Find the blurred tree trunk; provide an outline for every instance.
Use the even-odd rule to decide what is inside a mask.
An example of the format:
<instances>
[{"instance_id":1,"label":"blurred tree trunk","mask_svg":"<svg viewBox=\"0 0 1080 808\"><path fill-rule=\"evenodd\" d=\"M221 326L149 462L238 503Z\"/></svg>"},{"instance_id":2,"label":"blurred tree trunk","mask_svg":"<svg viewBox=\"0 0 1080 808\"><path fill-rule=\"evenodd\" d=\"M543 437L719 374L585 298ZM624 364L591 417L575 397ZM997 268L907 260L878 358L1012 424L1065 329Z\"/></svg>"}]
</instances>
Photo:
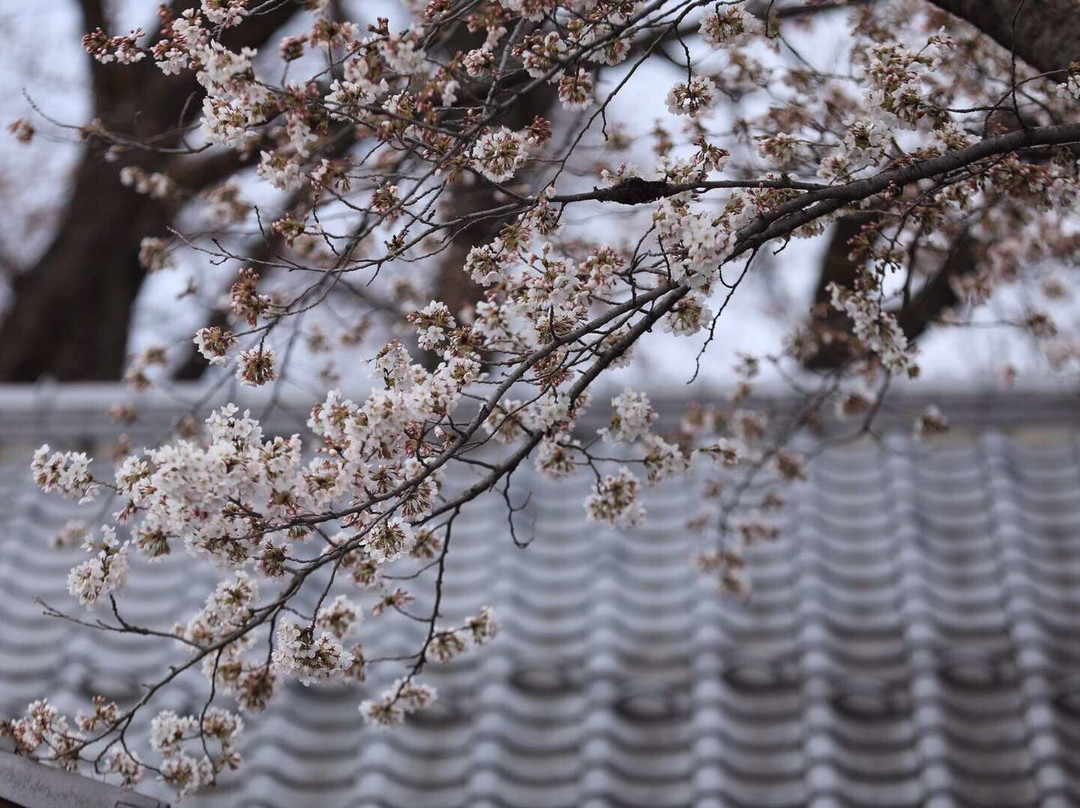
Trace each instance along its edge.
<instances>
[{"instance_id":1,"label":"blurred tree trunk","mask_svg":"<svg viewBox=\"0 0 1080 808\"><path fill-rule=\"evenodd\" d=\"M475 247L490 243L513 217L490 217L475 220L452 235L448 247L442 252L435 270L434 297L447 305L459 323L463 321L463 314L472 311L477 303L483 299L484 289L473 281L463 270L468 253ZM460 179L448 188L444 198L448 210L453 217L470 215L494 208L505 202L505 196L501 201L498 188L479 178L470 183ZM557 95L549 86L541 86L522 96L497 123L517 131L529 125L538 116L549 115ZM426 352L423 358L428 368L434 368L439 362L437 354Z\"/></svg>"},{"instance_id":2,"label":"blurred tree trunk","mask_svg":"<svg viewBox=\"0 0 1080 808\"><path fill-rule=\"evenodd\" d=\"M832 307L828 286L833 283L846 288L853 288L864 264L851 258L851 240L858 238L864 227L874 227L878 220L874 214L855 214L839 219L834 227L824 259L811 313L811 330L817 338L817 349L803 360L804 367L811 370L827 371L837 369L858 356L852 341L853 324L846 314ZM889 310L894 315L903 334L911 341L918 339L929 327L960 302L953 285L954 281L975 271L978 264L978 248L966 231L956 237L941 263L902 304ZM909 268L909 272L919 272L917 266Z\"/></svg>"},{"instance_id":3,"label":"blurred tree trunk","mask_svg":"<svg viewBox=\"0 0 1080 808\"><path fill-rule=\"evenodd\" d=\"M446 304L460 323L463 313L473 308L483 297L483 288L471 280L463 271L466 257L471 249L491 242L513 217L486 217L475 221L454 233L436 268L435 297ZM449 188L445 197L447 208L451 216L466 216L495 208L504 202L497 187L477 177L470 183L460 179ZM549 85L541 85L520 97L493 125L504 125L516 132L530 125L537 116L550 118L558 93Z\"/></svg>"},{"instance_id":4,"label":"blurred tree trunk","mask_svg":"<svg viewBox=\"0 0 1080 808\"><path fill-rule=\"evenodd\" d=\"M87 153L77 171L73 195L61 220L58 234L34 267L15 278L13 285L15 303L0 327L0 380L26 382L47 374L61 380L115 379L122 375L131 309L145 274L137 258L142 237L162 234L170 218L163 203L140 196L120 185L116 167Z\"/></svg>"},{"instance_id":5,"label":"blurred tree trunk","mask_svg":"<svg viewBox=\"0 0 1080 808\"><path fill-rule=\"evenodd\" d=\"M1042 72L1067 69L1070 62L1080 60L1080 8L1074 0L929 0L932 4L968 22L1021 59Z\"/></svg>"},{"instance_id":6,"label":"blurred tree trunk","mask_svg":"<svg viewBox=\"0 0 1080 808\"><path fill-rule=\"evenodd\" d=\"M1038 70L1048 73L1068 69L1071 62L1080 60L1080 7L1072 0L929 0L934 5L973 25L1001 46ZM855 214L837 221L824 258L811 316L811 327L822 339L817 351L803 361L804 367L815 370L832 370L853 358L850 343L851 325L846 315L832 309L826 289L831 282L850 287L862 267L849 259L849 242L868 220L865 215ZM893 312L906 336L914 341L958 301L952 286L952 279L975 271L978 247L966 233L956 241L942 265L914 296ZM1024 125L1007 106L998 115L998 125L1006 129L1016 129Z\"/></svg>"},{"instance_id":7,"label":"blurred tree trunk","mask_svg":"<svg viewBox=\"0 0 1080 808\"><path fill-rule=\"evenodd\" d=\"M838 219L833 228L822 264L810 314L810 328L816 339L817 348L815 352L803 359L803 365L810 370L826 370L839 367L849 360L852 354L851 337L852 324L847 315L832 306L829 288L833 283L844 288L853 288L863 263L851 259L852 240L859 236L865 227L872 227L878 219L872 214L853 214Z\"/></svg>"},{"instance_id":8,"label":"blurred tree trunk","mask_svg":"<svg viewBox=\"0 0 1080 808\"><path fill-rule=\"evenodd\" d=\"M146 236L163 236L175 212L171 203L139 195L119 184L120 167L133 164L148 172L166 171L179 159L168 151L180 145L183 129L194 121L201 107L201 89L192 74L166 77L149 58L131 66L103 65L91 60L94 116L105 130L152 143L154 149L132 149L112 163L104 161L105 138L90 136L75 174L72 189L52 242L36 263L13 280L13 303L0 325L0 381L27 382L46 375L62 380L116 380L122 375L133 303L146 274L137 260L141 241ZM289 2L248 20L224 39L228 47L257 46L267 40L300 6ZM184 158L194 189L226 177L237 168L237 160L215 156ZM84 26L88 31L98 27L108 30L102 0L80 0ZM189 0L172 4L177 11L196 4Z\"/></svg>"}]
</instances>

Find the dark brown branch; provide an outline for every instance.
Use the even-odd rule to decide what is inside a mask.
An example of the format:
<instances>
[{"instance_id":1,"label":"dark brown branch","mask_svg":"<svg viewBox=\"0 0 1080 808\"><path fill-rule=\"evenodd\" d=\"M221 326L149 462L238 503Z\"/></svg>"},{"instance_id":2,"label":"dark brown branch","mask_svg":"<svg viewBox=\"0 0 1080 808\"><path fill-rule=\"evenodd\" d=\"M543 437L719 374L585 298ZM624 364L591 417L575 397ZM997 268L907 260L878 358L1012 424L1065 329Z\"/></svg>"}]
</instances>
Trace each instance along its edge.
<instances>
[{"instance_id":1,"label":"dark brown branch","mask_svg":"<svg viewBox=\"0 0 1080 808\"><path fill-rule=\"evenodd\" d=\"M938 157L920 161L912 161L862 180L809 192L780 205L739 231L737 245L733 257L793 231L803 225L835 212L846 205L865 200L883 192L893 186L900 187L934 177L942 177L965 168L987 158L1038 147L1059 146L1080 142L1080 123L1040 127L983 139L970 146Z\"/></svg>"},{"instance_id":2,"label":"dark brown branch","mask_svg":"<svg viewBox=\"0 0 1080 808\"><path fill-rule=\"evenodd\" d=\"M797 4L782 4L765 0L755 0L747 5L747 10L755 16L764 19L767 15L770 21L775 20L791 20L807 18L821 13L849 9L870 4L876 0L820 0L816 2L801 2Z\"/></svg>"},{"instance_id":3,"label":"dark brown branch","mask_svg":"<svg viewBox=\"0 0 1080 808\"><path fill-rule=\"evenodd\" d=\"M977 266L975 248L975 243L966 232L957 238L938 272L927 281L906 306L895 312L900 327L909 340L915 340L935 321L961 301L952 287L954 280L974 272Z\"/></svg>"},{"instance_id":4,"label":"dark brown branch","mask_svg":"<svg viewBox=\"0 0 1080 808\"><path fill-rule=\"evenodd\" d=\"M551 203L564 204L587 201L608 202L627 205L645 204L688 191L702 191L724 189L744 189L761 188L802 190L806 191L823 190L830 187L819 183L805 182L793 180L723 180L682 183L669 183L657 180L648 180L632 177L605 188L596 188L588 192L556 195L548 198Z\"/></svg>"}]
</instances>

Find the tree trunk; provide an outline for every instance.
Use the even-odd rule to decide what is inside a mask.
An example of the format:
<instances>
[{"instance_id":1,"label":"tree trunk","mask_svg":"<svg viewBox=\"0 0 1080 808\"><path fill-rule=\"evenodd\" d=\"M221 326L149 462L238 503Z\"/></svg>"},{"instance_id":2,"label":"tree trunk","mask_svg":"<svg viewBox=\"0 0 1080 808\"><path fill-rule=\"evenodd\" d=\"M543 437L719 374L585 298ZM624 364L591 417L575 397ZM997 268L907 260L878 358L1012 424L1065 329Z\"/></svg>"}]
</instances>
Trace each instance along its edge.
<instances>
[{"instance_id":1,"label":"tree trunk","mask_svg":"<svg viewBox=\"0 0 1080 808\"><path fill-rule=\"evenodd\" d=\"M863 213L841 218L835 225L825 257L811 312L811 329L818 341L817 349L803 360L803 366L809 370L832 371L859 357L852 341L853 325L848 315L832 307L828 287L832 283L852 289L863 267L863 263L850 259L851 241L858 236L864 227L877 221L875 215ZM961 301L953 288L953 281L974 272L978 265L977 248L968 232L959 234L938 269L925 280L915 293L901 305L890 309L906 339L916 341L929 327ZM916 267L910 267L908 272L916 272Z\"/></svg>"},{"instance_id":2,"label":"tree trunk","mask_svg":"<svg viewBox=\"0 0 1080 808\"><path fill-rule=\"evenodd\" d=\"M483 288L471 280L463 271L465 260L472 248L490 243L513 217L490 217L477 220L454 233L436 269L435 290L437 299L445 303L460 321L463 312L472 308L483 299ZM496 207L503 201L496 187L476 177L474 182L468 183L460 179L448 188L446 208L459 216L474 215ZM558 95L548 86L542 85L521 96L495 123L519 131L531 124L536 117L549 117Z\"/></svg>"},{"instance_id":3,"label":"tree trunk","mask_svg":"<svg viewBox=\"0 0 1080 808\"><path fill-rule=\"evenodd\" d=\"M104 129L167 151L133 148L114 162L105 162L101 156L102 138L91 136L74 178L72 192L52 243L34 266L17 276L12 287L14 300L0 327L0 382L27 382L46 375L61 380L112 380L122 376L132 307L145 275L137 257L143 237L163 235L175 212L171 203L135 194L118 182L122 165L136 165L148 172L167 171L179 161L184 183L192 190L228 176L236 166L232 157L219 155L177 158L166 150L180 144L181 131L194 120L200 109L202 91L193 75L165 76L149 58L130 66L91 62L94 113ZM301 7L295 3L284 3L228 32L222 41L228 48L259 47ZM100 0L80 0L86 30L107 26ZM196 0L177 0L172 7L177 11L197 5Z\"/></svg>"},{"instance_id":4,"label":"tree trunk","mask_svg":"<svg viewBox=\"0 0 1080 808\"><path fill-rule=\"evenodd\" d=\"M73 194L62 218L58 234L35 267L17 277L13 285L15 304L0 327L0 381L28 382L45 375L62 380L98 380L119 378L123 370L131 310L145 274L137 258L142 237L162 234L169 218L163 203L140 196L120 185L116 168L87 154L78 169Z\"/></svg>"}]
</instances>

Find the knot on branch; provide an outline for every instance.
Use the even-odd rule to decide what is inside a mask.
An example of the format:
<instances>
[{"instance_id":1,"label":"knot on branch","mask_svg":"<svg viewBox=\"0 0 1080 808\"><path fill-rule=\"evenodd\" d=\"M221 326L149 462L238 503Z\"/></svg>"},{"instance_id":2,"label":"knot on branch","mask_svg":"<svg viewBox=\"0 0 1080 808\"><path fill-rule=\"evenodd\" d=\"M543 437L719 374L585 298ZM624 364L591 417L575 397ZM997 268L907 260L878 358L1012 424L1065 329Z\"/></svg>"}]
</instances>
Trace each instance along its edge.
<instances>
[{"instance_id":1,"label":"knot on branch","mask_svg":"<svg viewBox=\"0 0 1080 808\"><path fill-rule=\"evenodd\" d=\"M601 201L608 201L628 205L637 205L652 202L662 198L670 194L670 188L666 182L658 180L650 181L632 177L606 189L597 189L596 200Z\"/></svg>"}]
</instances>

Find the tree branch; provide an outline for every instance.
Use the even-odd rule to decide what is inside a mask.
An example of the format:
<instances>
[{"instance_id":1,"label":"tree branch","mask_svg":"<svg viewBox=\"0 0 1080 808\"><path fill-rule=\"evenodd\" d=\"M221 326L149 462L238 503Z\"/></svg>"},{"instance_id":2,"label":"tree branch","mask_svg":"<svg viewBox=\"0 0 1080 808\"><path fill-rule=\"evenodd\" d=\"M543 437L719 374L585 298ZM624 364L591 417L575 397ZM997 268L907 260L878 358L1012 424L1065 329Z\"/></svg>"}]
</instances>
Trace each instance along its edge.
<instances>
[{"instance_id":1,"label":"tree branch","mask_svg":"<svg viewBox=\"0 0 1080 808\"><path fill-rule=\"evenodd\" d=\"M830 186L817 183L788 180L726 180L673 183L631 177L615 185L604 188L596 188L588 192L552 196L547 200L553 203L563 204L586 201L609 202L626 205L646 204L687 191L701 191L721 189L789 189L811 191L826 189Z\"/></svg>"},{"instance_id":2,"label":"tree branch","mask_svg":"<svg viewBox=\"0 0 1080 808\"><path fill-rule=\"evenodd\" d=\"M862 180L809 192L778 206L741 230L733 257L838 210L846 205L870 198L893 186L902 187L924 179L947 175L990 157L1007 154L1030 148L1065 145L1080 142L1080 124L1065 124L1022 130L984 139L968 147L931 159L910 162Z\"/></svg>"}]
</instances>

